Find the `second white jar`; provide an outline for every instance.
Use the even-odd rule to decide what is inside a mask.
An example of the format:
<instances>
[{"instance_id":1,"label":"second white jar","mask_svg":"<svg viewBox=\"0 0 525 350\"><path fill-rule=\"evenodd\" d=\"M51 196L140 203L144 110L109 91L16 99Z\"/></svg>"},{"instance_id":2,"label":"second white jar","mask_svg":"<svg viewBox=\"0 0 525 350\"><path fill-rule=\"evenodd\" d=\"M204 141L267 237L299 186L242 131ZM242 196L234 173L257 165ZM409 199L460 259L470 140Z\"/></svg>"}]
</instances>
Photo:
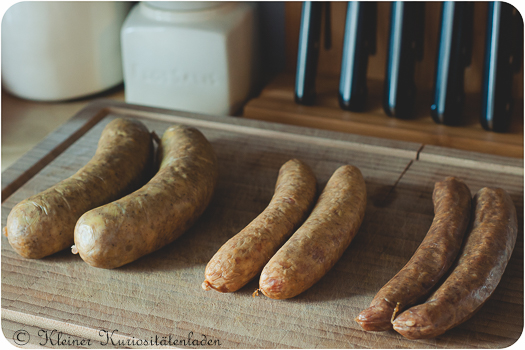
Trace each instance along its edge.
<instances>
[{"instance_id":1,"label":"second white jar","mask_svg":"<svg viewBox=\"0 0 525 350\"><path fill-rule=\"evenodd\" d=\"M121 34L126 102L144 105L218 115L235 114L248 97L255 83L257 72L256 60L257 36L254 4L238 2L140 2L130 13L123 26Z\"/></svg>"}]
</instances>

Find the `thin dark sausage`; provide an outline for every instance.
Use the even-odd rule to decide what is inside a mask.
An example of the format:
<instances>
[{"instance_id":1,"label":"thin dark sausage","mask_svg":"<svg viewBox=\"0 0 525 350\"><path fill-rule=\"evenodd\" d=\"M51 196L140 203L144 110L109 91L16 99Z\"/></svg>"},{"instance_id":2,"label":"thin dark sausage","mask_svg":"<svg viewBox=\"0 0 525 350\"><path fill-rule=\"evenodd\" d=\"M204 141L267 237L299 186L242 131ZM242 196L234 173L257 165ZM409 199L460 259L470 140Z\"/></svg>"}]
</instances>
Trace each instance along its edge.
<instances>
[{"instance_id":1,"label":"thin dark sausage","mask_svg":"<svg viewBox=\"0 0 525 350\"><path fill-rule=\"evenodd\" d=\"M207 290L211 288L221 292L233 292L239 289L260 273L264 266L284 242L304 220L310 211L315 199L316 191L316 177L308 165L296 159L292 159L284 164L279 171L274 194L267 208L242 230L230 239L220 248L207 265L205 271L205 280L202 285L203 289Z\"/></svg>"},{"instance_id":2,"label":"thin dark sausage","mask_svg":"<svg viewBox=\"0 0 525 350\"><path fill-rule=\"evenodd\" d=\"M431 338L439 335L469 319L487 300L491 296L498 285L513 251L517 236L518 227L516 210L513 202L507 192L502 189L482 188L474 198L473 205L475 209L472 228L468 233L458 259L450 274L438 289L431 295L425 303L413 307L400 314L393 322L393 328L405 337L411 339Z\"/></svg>"},{"instance_id":3,"label":"thin dark sausage","mask_svg":"<svg viewBox=\"0 0 525 350\"><path fill-rule=\"evenodd\" d=\"M447 177L444 181L436 182L434 187L433 198L435 216L428 232L420 245L410 260L394 277L381 288L372 301L369 308L365 309L356 317L356 321L367 331L383 331L392 329L391 321L394 314L401 311L427 296L431 289L452 265L459 251L470 220L471 204L471 192L465 183L453 177Z\"/></svg>"}]
</instances>

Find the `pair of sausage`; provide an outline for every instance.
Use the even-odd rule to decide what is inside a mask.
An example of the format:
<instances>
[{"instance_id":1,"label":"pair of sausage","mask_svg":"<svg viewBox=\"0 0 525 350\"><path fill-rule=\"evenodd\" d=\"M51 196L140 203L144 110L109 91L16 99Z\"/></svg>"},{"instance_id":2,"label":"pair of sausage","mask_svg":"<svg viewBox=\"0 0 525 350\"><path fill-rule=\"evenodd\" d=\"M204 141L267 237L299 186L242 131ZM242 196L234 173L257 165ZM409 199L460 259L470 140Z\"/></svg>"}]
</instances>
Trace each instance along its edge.
<instances>
[{"instance_id":1,"label":"pair of sausage","mask_svg":"<svg viewBox=\"0 0 525 350\"><path fill-rule=\"evenodd\" d=\"M309 166L297 159L292 159L284 164L279 171L273 197L266 209L242 230L230 239L219 249L206 266L205 273L205 280L201 286L206 290L214 289L221 292L233 292L238 290L259 274L268 261L304 220L311 209L316 195L316 178Z\"/></svg>"},{"instance_id":2,"label":"pair of sausage","mask_svg":"<svg viewBox=\"0 0 525 350\"><path fill-rule=\"evenodd\" d=\"M395 312L399 312L421 300L435 285L452 264L458 253L470 220L471 204L471 193L465 182L453 177L449 177L435 184L432 197L434 206L434 219L423 241L406 265L376 294L369 307L363 311L357 316L356 320L366 331L382 331L392 329L392 317Z\"/></svg>"},{"instance_id":3,"label":"pair of sausage","mask_svg":"<svg viewBox=\"0 0 525 350\"><path fill-rule=\"evenodd\" d=\"M259 284L259 290L265 295L273 299L284 299L291 298L303 292L312 286L332 268L346 250L358 231L363 220L367 203L366 184L360 171L356 166L346 165L337 169L328 181L311 213L303 224L270 260L261 273Z\"/></svg>"},{"instance_id":4,"label":"pair of sausage","mask_svg":"<svg viewBox=\"0 0 525 350\"><path fill-rule=\"evenodd\" d=\"M304 223L293 234L294 228L301 223L314 199L315 191L315 178L307 166L296 159L287 163L282 167L275 194L267 209L243 230L223 245L207 265L205 273L206 279L202 287L207 290L212 288L222 292L229 292L237 290L261 272L258 291L273 299L284 299L294 297L309 288L328 272L339 259L357 232L363 219L366 206L366 188L364 180L358 168L349 165L343 166L336 170L327 183L312 211ZM298 173L299 179L289 182L279 180L291 162L304 170ZM296 215L286 214L292 208ZM288 198L294 198L291 202Z\"/></svg>"},{"instance_id":5,"label":"pair of sausage","mask_svg":"<svg viewBox=\"0 0 525 350\"><path fill-rule=\"evenodd\" d=\"M431 229L414 255L404 268L381 289L373 300L370 307L359 314L356 320L365 330L378 331L387 330L392 328L407 338L416 339L436 337L470 318L492 294L499 282L514 248L517 234L517 219L515 207L509 195L503 189L482 188L474 197L471 210L470 199L470 192L463 183L453 178L448 178L444 181L436 183L434 192L435 216ZM448 276L436 290L435 288L440 279L454 262ZM427 297L431 289L435 290L424 303L411 307L422 299ZM465 230L466 238L461 242ZM472 211L472 221L468 218ZM458 200L452 200L455 195ZM472 226L466 226L470 221ZM459 258L454 263L457 254Z\"/></svg>"},{"instance_id":6,"label":"pair of sausage","mask_svg":"<svg viewBox=\"0 0 525 350\"><path fill-rule=\"evenodd\" d=\"M481 188L473 199L474 213L472 227L466 238L458 259L450 274L434 293L422 304L413 307L400 314L393 322L393 328L407 338L412 339L430 338L435 337L460 324L472 317L493 293L500 281L513 251L517 236L517 218L515 206L507 192L498 188Z\"/></svg>"},{"instance_id":7,"label":"pair of sausage","mask_svg":"<svg viewBox=\"0 0 525 350\"><path fill-rule=\"evenodd\" d=\"M110 122L103 130L95 156L77 173L48 189L17 204L9 214L5 231L11 246L21 255L27 258L41 258L72 246L73 253L79 253L82 259L92 266L104 268L115 268L135 260L173 241L191 226L204 211L212 197L218 176L217 159L211 145L197 129L185 126L173 126L168 128L161 139L158 151L160 167L157 173L144 185L152 168L153 160L153 147L151 134L143 124L136 120L119 118Z\"/></svg>"},{"instance_id":8,"label":"pair of sausage","mask_svg":"<svg viewBox=\"0 0 525 350\"><path fill-rule=\"evenodd\" d=\"M145 183L152 164L153 146L151 135L144 124L136 120L117 118L108 123L102 132L95 155L87 164L70 177L42 192L20 202L10 211L4 231L10 244L17 253L26 258L42 258L67 248L73 244L73 234L75 225L80 216L87 211L116 199L138 188Z\"/></svg>"}]
</instances>

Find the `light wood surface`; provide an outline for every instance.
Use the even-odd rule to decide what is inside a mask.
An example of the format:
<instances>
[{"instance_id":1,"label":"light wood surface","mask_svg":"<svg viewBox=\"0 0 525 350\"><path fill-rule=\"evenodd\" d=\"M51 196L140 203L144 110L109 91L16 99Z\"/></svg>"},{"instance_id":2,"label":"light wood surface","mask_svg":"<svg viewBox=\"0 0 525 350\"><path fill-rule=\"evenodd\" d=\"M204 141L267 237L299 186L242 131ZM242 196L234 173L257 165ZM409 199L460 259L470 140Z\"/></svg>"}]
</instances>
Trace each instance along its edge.
<instances>
[{"instance_id":1,"label":"light wood surface","mask_svg":"<svg viewBox=\"0 0 525 350\"><path fill-rule=\"evenodd\" d=\"M115 331L113 340L141 347L135 342L171 336L178 340L190 339L220 342L211 347L242 348L347 348L360 347L383 348L501 348L513 344L521 335L523 328L523 160L447 149L406 142L229 117L216 117L127 105L112 101L101 101L89 106L44 140L45 147L37 146L2 173L2 189L10 188L11 194L2 197L2 227L11 208L21 200L48 187L73 173L92 157L102 128L113 118L119 116L139 118L160 136L170 124L182 123L196 126L209 139L218 155L220 170L219 184L212 203L196 225L175 242L148 256L115 270L94 269L67 250L39 260L27 260L16 254L9 245L6 237L2 237L2 327L6 338L11 339L18 328L27 330L35 347L42 341L38 331L56 329L71 339L90 339L99 346L106 340L104 330ZM433 218L432 193L434 182L451 175L461 177L474 193L483 186L498 186L508 191L515 202L519 216L518 242L502 280L492 297L473 318L438 338L410 342L394 332L370 333L363 331L353 319L362 309L366 308L379 288L407 262L428 230ZM311 166L321 189L335 169L345 163L360 167L367 185L368 202L364 221L355 239L336 266L312 288L293 299L278 301L251 295L257 287L256 279L236 293L225 294L201 289L205 265L224 242L239 231L265 208L271 198L279 166L292 157L300 158ZM9 179L20 179L15 187L3 180L6 171L10 173Z\"/></svg>"},{"instance_id":2,"label":"light wood surface","mask_svg":"<svg viewBox=\"0 0 525 350\"><path fill-rule=\"evenodd\" d=\"M1 151L1 166L2 170L6 169L24 154L30 150L52 132L70 119L76 113L96 98L102 97L119 101L124 101L124 91L121 85L97 95L75 100L50 102L34 101L22 99L14 96L2 90L1 96L2 100L1 107L1 124L2 128L1 133L2 138Z\"/></svg>"}]
</instances>

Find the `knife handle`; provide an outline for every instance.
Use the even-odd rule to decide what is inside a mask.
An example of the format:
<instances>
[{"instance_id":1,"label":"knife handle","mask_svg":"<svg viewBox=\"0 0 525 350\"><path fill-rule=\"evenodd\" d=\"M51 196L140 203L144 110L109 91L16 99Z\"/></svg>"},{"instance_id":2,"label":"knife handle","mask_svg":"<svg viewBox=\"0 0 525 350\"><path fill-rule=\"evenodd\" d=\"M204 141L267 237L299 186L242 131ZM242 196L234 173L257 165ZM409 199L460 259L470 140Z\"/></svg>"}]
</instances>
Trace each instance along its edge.
<instances>
[{"instance_id":1,"label":"knife handle","mask_svg":"<svg viewBox=\"0 0 525 350\"><path fill-rule=\"evenodd\" d=\"M295 100L297 104L310 105L314 103L316 93L315 88L315 83L320 45L322 15L323 2L318 2L307 1L303 3L299 36L297 64L295 88Z\"/></svg>"},{"instance_id":2,"label":"knife handle","mask_svg":"<svg viewBox=\"0 0 525 350\"><path fill-rule=\"evenodd\" d=\"M350 1L348 4L345 26L343 46L341 71L339 89L339 104L342 109L356 111L364 109L367 96L367 76L368 58L370 54L375 54L376 42L377 2L372 2Z\"/></svg>"},{"instance_id":3,"label":"knife handle","mask_svg":"<svg viewBox=\"0 0 525 350\"><path fill-rule=\"evenodd\" d=\"M507 131L510 125L513 101L512 94L512 87L513 75L520 70L523 47L523 23L518 12L512 5L498 1L488 3L487 29L486 36L482 86L481 114L480 121L483 128L489 131L503 132Z\"/></svg>"},{"instance_id":4,"label":"knife handle","mask_svg":"<svg viewBox=\"0 0 525 350\"><path fill-rule=\"evenodd\" d=\"M473 18L474 2L463 2L447 1L442 4L441 23L439 37L434 86L433 99L431 106L431 116L436 123L448 125L460 125L465 97L464 86L464 75L466 67L470 65L472 52L473 24Z\"/></svg>"},{"instance_id":5,"label":"knife handle","mask_svg":"<svg viewBox=\"0 0 525 350\"><path fill-rule=\"evenodd\" d=\"M391 4L391 13L387 56L385 81L383 97L383 109L387 115L402 118L407 118L412 116L415 97L416 87L414 80L415 66L417 61L421 60L423 56L425 2L412 2L396 1Z\"/></svg>"}]
</instances>

